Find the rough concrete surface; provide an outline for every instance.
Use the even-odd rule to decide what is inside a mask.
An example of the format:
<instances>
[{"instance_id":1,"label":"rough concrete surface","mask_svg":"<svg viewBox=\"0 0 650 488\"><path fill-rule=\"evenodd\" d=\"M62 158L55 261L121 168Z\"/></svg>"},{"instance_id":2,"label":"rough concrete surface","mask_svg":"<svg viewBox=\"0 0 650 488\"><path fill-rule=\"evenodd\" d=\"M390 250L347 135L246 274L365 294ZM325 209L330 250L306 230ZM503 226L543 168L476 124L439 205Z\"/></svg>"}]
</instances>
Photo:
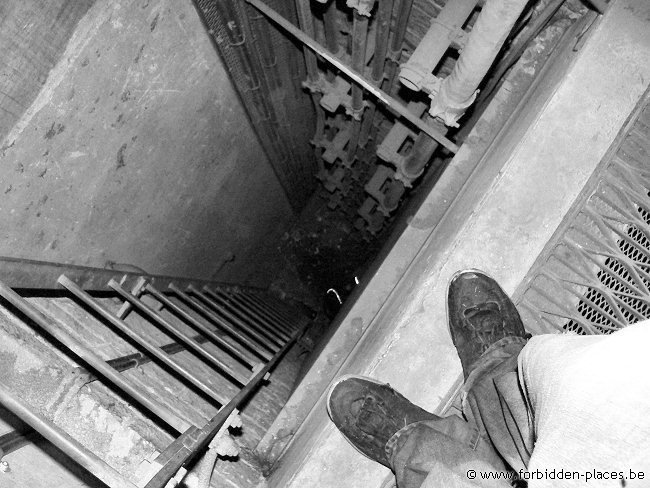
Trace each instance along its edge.
<instances>
[{"instance_id":1,"label":"rough concrete surface","mask_svg":"<svg viewBox=\"0 0 650 488\"><path fill-rule=\"evenodd\" d=\"M4 174L0 190L0 255L105 267L121 262L136 265L150 272L222 279L254 278L258 254L268 260L276 251L267 245L284 230L292 212L242 109L222 65L189 0L140 0L132 1L97 2L81 20L57 66L50 73L38 96L3 141L0 162Z\"/></svg>"}]
</instances>

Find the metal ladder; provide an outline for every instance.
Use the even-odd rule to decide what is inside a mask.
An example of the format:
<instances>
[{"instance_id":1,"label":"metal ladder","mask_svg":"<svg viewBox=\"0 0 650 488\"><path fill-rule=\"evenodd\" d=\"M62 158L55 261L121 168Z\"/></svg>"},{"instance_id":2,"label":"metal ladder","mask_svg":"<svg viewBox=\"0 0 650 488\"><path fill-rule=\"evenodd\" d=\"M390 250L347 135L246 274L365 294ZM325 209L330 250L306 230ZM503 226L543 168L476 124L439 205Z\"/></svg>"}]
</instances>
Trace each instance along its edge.
<instances>
[{"instance_id":1,"label":"metal ladder","mask_svg":"<svg viewBox=\"0 0 650 488\"><path fill-rule=\"evenodd\" d=\"M160 488L178 483L186 472L184 467L215 439L222 435L232 423L238 423L237 409L268 376L270 371L283 355L299 338L310 322L305 316L264 290L230 285L215 285L192 280L124 273L119 280L102 270L103 275L110 276L105 286L98 286L95 277L93 288L111 291L124 302L115 314L77 283L88 283L77 268L71 270L73 280L64 274L58 277L57 284L77 305L100 317L104 325L118 332L136 346L137 352L126 356L105 360L81 341L64 330L55 319L39 309L4 282L0 282L0 295L52 338L51 344L73 358L80 366L72 369L82 384L99 379L106 383L150 418L179 436L141 469L137 480L130 480L51 421L37 412L15 395L0 381L0 403L45 438L111 488L120 487ZM119 373L152 360L181 378L186 387L202 393L221 406L216 414L203 425L194 425L153 396L135 385ZM239 389L235 395L226 395L186 368L174 355L185 350L190 351ZM124 320L130 311L136 311L173 338L174 342L162 345L138 331ZM188 327L182 327L162 315L162 308ZM205 347L207 342L217 347L218 353ZM233 360L243 367L233 368ZM191 328L196 334L187 334ZM150 305L155 301L159 308Z\"/></svg>"}]
</instances>

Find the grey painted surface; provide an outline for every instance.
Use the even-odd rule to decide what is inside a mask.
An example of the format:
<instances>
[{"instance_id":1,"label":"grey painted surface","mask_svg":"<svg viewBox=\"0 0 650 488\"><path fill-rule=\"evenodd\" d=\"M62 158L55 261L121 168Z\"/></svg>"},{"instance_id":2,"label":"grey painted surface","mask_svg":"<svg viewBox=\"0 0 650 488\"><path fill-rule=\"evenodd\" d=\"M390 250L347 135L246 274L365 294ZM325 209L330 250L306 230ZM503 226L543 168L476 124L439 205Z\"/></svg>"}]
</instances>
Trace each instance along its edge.
<instances>
[{"instance_id":1,"label":"grey painted surface","mask_svg":"<svg viewBox=\"0 0 650 488\"><path fill-rule=\"evenodd\" d=\"M0 190L0 255L103 267L114 262L133 264L153 273L242 281L258 277L258 284L266 279L258 272L260 261L269 262L277 257L269 244L285 228L292 212L242 109L225 72L189 0L142 0L134 1L98 2L79 23L58 65L54 67L37 98L6 137L0 153L3 175Z\"/></svg>"}]
</instances>

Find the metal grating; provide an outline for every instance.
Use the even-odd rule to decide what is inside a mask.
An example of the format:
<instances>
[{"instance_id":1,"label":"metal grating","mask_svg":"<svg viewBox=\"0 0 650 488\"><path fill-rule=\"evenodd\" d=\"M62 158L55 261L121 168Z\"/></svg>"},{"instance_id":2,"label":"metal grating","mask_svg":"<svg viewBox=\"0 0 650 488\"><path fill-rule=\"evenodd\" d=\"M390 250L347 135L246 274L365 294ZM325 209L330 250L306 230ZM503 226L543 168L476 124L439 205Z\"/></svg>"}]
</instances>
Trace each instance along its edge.
<instances>
[{"instance_id":1,"label":"metal grating","mask_svg":"<svg viewBox=\"0 0 650 488\"><path fill-rule=\"evenodd\" d=\"M524 281L515 299L527 326L534 333L572 331L579 334L608 334L635 322L650 318L650 108L647 94L624 127L589 183L582 198L567 216L564 224L558 231Z\"/></svg>"}]
</instances>

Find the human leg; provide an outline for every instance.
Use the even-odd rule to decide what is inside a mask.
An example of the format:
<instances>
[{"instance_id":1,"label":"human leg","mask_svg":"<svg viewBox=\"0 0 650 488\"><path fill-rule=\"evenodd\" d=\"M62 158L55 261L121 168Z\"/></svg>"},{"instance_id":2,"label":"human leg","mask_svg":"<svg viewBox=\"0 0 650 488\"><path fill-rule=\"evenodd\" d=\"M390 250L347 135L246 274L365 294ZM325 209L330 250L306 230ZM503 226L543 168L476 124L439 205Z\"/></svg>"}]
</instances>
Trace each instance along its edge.
<instances>
[{"instance_id":1,"label":"human leg","mask_svg":"<svg viewBox=\"0 0 650 488\"><path fill-rule=\"evenodd\" d=\"M327 404L330 416L341 432L351 444L366 456L392 469L395 474L399 488L419 488L428 476L428 483L435 482L438 486L459 487L477 486L465 476L468 469L506 470L503 463L492 447L484 432L480 432L476 423L453 416L442 418L425 411L410 402L388 385L369 378L349 375L339 379L330 390ZM480 485L485 486L508 486L497 482Z\"/></svg>"},{"instance_id":2,"label":"human leg","mask_svg":"<svg viewBox=\"0 0 650 488\"><path fill-rule=\"evenodd\" d=\"M440 483L445 486L474 486L474 482L466 476L468 470L506 471L506 467L494 446L485 428L495 423L481 417L488 415L502 415L499 398L513 400L506 383L501 384L506 394L501 394L495 390L495 378L507 373L516 375L517 355L525 342L525 331L514 306L495 281L477 270L457 274L450 284L448 306L451 335L457 347L467 382L468 407L465 420L457 417L438 418L415 406L388 386L366 378L350 377L340 379L332 386L328 400L328 410L333 421L350 442L365 455L393 469L400 488L414 488L426 483ZM488 480L500 486L505 480Z\"/></svg>"},{"instance_id":3,"label":"human leg","mask_svg":"<svg viewBox=\"0 0 650 488\"><path fill-rule=\"evenodd\" d=\"M542 479L530 479L529 484L531 488L556 486L560 483L565 487L581 486L588 482L590 486L634 487L650 485L650 369L650 321L643 321L609 335L582 336L565 334L536 336L528 343L519 356L519 376L527 402L534 413L535 447L528 466L529 474L542 473ZM564 479L560 482L558 476L561 471ZM621 482L620 474L627 478ZM568 471L570 479L565 478Z\"/></svg>"}]
</instances>

